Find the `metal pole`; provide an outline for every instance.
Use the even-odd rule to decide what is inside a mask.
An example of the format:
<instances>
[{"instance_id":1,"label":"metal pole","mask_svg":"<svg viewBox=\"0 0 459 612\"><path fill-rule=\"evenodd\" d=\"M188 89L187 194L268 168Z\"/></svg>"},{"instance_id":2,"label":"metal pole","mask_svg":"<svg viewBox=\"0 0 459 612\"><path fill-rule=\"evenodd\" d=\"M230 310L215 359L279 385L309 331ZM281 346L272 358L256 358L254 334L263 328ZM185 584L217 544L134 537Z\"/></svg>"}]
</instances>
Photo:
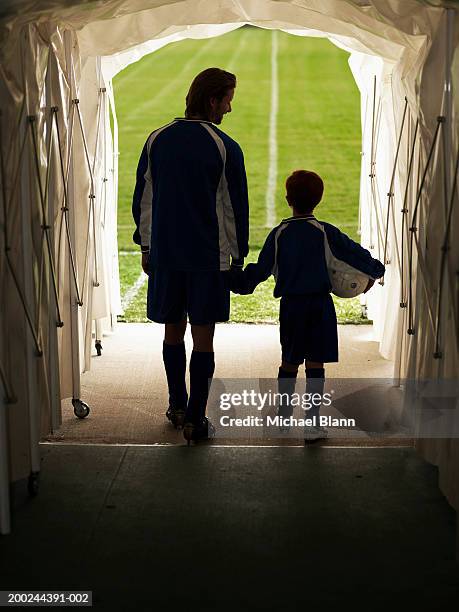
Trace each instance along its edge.
<instances>
[{"instance_id":1,"label":"metal pole","mask_svg":"<svg viewBox=\"0 0 459 612\"><path fill-rule=\"evenodd\" d=\"M388 242L389 224L389 220L393 203L395 177L397 166L400 148L406 116L408 104L407 98L405 96L405 101L404 110L398 137L396 151L388 194L387 214L385 230L384 251L383 260L385 264L389 263L387 256Z\"/></svg>"},{"instance_id":2,"label":"metal pole","mask_svg":"<svg viewBox=\"0 0 459 612\"><path fill-rule=\"evenodd\" d=\"M409 326L407 332L409 335L413 335L415 331L412 314L413 312L412 286L413 282L413 244L415 241L415 234L418 230L416 225L417 221L417 213L419 206L427 175L435 149L440 128L440 127L444 122L444 116L438 116L436 130L435 130L431 146L427 159L418 190L415 204L409 229L410 233L409 248L409 301L408 305L409 309ZM416 240L416 245L419 257L420 253ZM423 270L421 268L421 274L423 274Z\"/></svg>"},{"instance_id":3,"label":"metal pole","mask_svg":"<svg viewBox=\"0 0 459 612\"><path fill-rule=\"evenodd\" d=\"M419 122L417 119L414 129L414 134L410 151L408 153L408 167L406 183L403 201L403 206L401 210L402 215L401 236L401 252L402 256L401 275L401 283L400 306L402 308L407 308L408 297L405 292L405 268L404 264L405 256L405 240L407 251L409 247L409 239L408 220L407 216L409 212L408 205L408 198L410 190L413 165L415 154L415 148ZM406 254L409 258L409 253Z\"/></svg>"},{"instance_id":4,"label":"metal pole","mask_svg":"<svg viewBox=\"0 0 459 612\"><path fill-rule=\"evenodd\" d=\"M25 360L28 408L29 412L29 437L31 472L29 478L30 487L35 486L40 470L40 453L39 449L40 429L40 410L38 393L36 360L37 354L34 350L34 340L30 329L26 325L25 332L26 337L25 350ZM30 163L30 156L26 153L22 161L20 195L21 217L21 239L24 280L24 296L27 304L32 305L35 300L34 296L33 263L33 244L30 207L36 202L33 191ZM32 116L24 117L23 130L29 130L27 122L32 120ZM39 337L39 329L36 336Z\"/></svg>"},{"instance_id":5,"label":"metal pole","mask_svg":"<svg viewBox=\"0 0 459 612\"><path fill-rule=\"evenodd\" d=\"M30 147L25 149L23 157L18 160L20 171L21 181L18 187L18 196L20 211L20 232L24 294L25 305L33 309L34 305L38 307L35 296L34 267L34 253L32 229L32 208L38 200L37 186L32 179L33 174L32 167L32 141L26 137L36 119L29 108L30 100L27 95L28 91L24 75L25 107L25 112L21 117L19 133L24 135ZM34 347L41 346L39 329L34 336L33 326L25 325L24 360L25 380L28 414L30 463L29 486L29 493L35 493L38 482L38 477L40 470L40 451L39 447L40 431L40 413L38 375L36 357L44 358L41 349L34 351ZM36 59L25 53L21 53L21 58L27 58L30 62ZM27 46L29 30L25 29L23 35ZM23 65L21 74L25 75Z\"/></svg>"},{"instance_id":6,"label":"metal pole","mask_svg":"<svg viewBox=\"0 0 459 612\"><path fill-rule=\"evenodd\" d=\"M80 366L79 323L78 297L75 284L70 282L69 286L70 300L70 308L71 312L70 316L71 338L72 364L72 388L73 400L78 400L81 395ZM74 165L73 150L68 151L69 159L67 188L68 215L69 225L69 235L70 241L69 248L72 248L76 258L75 241L75 195L74 172ZM76 93L72 67L72 34L68 31L64 31L64 37L66 68L70 86L70 99L74 101ZM70 258L69 259L69 277L72 278L72 270ZM73 147L73 142L69 142L69 146ZM73 127L69 124L69 131Z\"/></svg>"},{"instance_id":7,"label":"metal pole","mask_svg":"<svg viewBox=\"0 0 459 612\"><path fill-rule=\"evenodd\" d=\"M445 53L445 74L444 97L444 110L443 114L446 121L443 132L444 143L445 169L445 217L447 214L451 191L451 180L453 159L452 146L452 138L453 126L452 122L453 110L452 66L453 52L453 41L454 27L455 9L446 9L446 30Z\"/></svg>"},{"instance_id":8,"label":"metal pole","mask_svg":"<svg viewBox=\"0 0 459 612\"><path fill-rule=\"evenodd\" d=\"M48 302L49 306L48 317L48 343L49 377L51 425L53 431L60 427L62 422L61 413L58 342L57 327L63 327L59 311L58 295L53 289L52 285L48 283ZM54 59L51 49L49 53L46 80L46 93L47 125L49 133L49 164L53 164L51 155L54 139L54 121L58 122L57 109L53 106L52 93L52 67ZM52 248L51 258L54 262L55 244L55 235L54 224L55 214L56 182L59 176L59 172L54 163L53 180L48 184L47 197L47 210L50 226L49 235ZM48 168L48 176L50 176L50 168ZM51 306L55 304L56 310ZM57 279L53 282L58 283Z\"/></svg>"},{"instance_id":9,"label":"metal pole","mask_svg":"<svg viewBox=\"0 0 459 612\"><path fill-rule=\"evenodd\" d=\"M369 176L370 180L371 196L370 216L369 220L370 226L370 235L369 239L370 243L369 247L371 251L374 247L373 242L373 222L372 217L374 201L373 185L374 171L374 148L375 126L375 115L376 93L376 76L374 76L373 89L372 117L371 141L370 156L370 171Z\"/></svg>"},{"instance_id":10,"label":"metal pole","mask_svg":"<svg viewBox=\"0 0 459 612\"><path fill-rule=\"evenodd\" d=\"M453 49L453 36L455 11L451 9L446 9L445 66L444 95L443 106L444 125L442 133L443 141L443 162L445 233L442 244L442 249L437 296L435 331L435 346L433 355L434 359L441 359L443 355L441 348L441 319L448 314L444 310L442 302L445 274L445 268L448 263L449 236L452 211L454 203L459 157L459 152L457 158L454 175L454 185L451 185L452 143L452 132L453 128L452 119L453 104L452 99L452 81L451 72Z\"/></svg>"},{"instance_id":11,"label":"metal pole","mask_svg":"<svg viewBox=\"0 0 459 612\"><path fill-rule=\"evenodd\" d=\"M116 224L118 204L118 159L119 155L118 146L118 125L115 104L113 86L112 81L109 81L106 85L113 123L112 142L112 166L111 170L112 192L112 200L111 205L113 206L112 219L115 219L115 224ZM113 305L112 301L113 295L113 289L110 293L111 299L111 306L110 310L111 314L111 331L113 332L116 327L116 315L113 311ZM116 253L111 255L112 276L113 278L113 266L118 266L118 258ZM107 120L108 130L110 129L109 117ZM116 229L115 231L115 241L116 239ZM118 274L115 275L118 279Z\"/></svg>"}]
</instances>

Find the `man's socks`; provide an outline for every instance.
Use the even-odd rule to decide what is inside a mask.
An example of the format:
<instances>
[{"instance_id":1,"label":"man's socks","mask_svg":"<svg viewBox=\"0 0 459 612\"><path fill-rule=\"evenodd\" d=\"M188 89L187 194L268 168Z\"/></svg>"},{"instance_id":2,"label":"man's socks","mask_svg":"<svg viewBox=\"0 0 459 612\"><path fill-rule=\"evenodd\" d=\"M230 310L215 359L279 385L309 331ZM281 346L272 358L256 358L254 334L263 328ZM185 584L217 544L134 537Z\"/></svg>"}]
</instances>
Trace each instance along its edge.
<instances>
[{"instance_id":1,"label":"man's socks","mask_svg":"<svg viewBox=\"0 0 459 612\"><path fill-rule=\"evenodd\" d=\"M190 394L185 419L187 422L200 423L206 412L206 408L211 380L215 369L214 352L203 352L193 351L190 360Z\"/></svg>"},{"instance_id":2,"label":"man's socks","mask_svg":"<svg viewBox=\"0 0 459 612\"><path fill-rule=\"evenodd\" d=\"M188 396L186 386L185 376L186 372L186 359L185 344L183 343L173 345L163 342L163 358L169 390L169 405L174 410L185 410L187 405Z\"/></svg>"}]
</instances>

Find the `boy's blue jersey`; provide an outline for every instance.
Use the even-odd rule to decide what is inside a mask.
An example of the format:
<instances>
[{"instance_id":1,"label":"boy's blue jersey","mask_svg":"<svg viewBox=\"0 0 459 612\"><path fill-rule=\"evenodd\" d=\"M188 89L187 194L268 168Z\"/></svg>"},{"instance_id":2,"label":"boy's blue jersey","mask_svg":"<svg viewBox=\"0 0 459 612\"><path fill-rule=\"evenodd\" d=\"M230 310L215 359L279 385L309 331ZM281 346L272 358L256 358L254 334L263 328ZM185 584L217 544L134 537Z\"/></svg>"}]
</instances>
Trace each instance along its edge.
<instances>
[{"instance_id":1,"label":"boy's blue jersey","mask_svg":"<svg viewBox=\"0 0 459 612\"><path fill-rule=\"evenodd\" d=\"M149 266L174 270L193 271L229 270L231 256L233 260L242 260L248 254L248 199L246 175L242 150L236 142L210 122L201 120L175 119L169 124L153 132L146 141L138 164L136 184L133 197L132 211L136 227L133 237L135 243L142 246L142 250L150 249Z\"/></svg>"},{"instance_id":2,"label":"boy's blue jersey","mask_svg":"<svg viewBox=\"0 0 459 612\"><path fill-rule=\"evenodd\" d=\"M310 294L328 293L331 289L326 260L323 232L307 220L316 220L313 215L298 217L292 217L284 220L270 232L260 253L257 264L248 264L244 271L244 283L248 292L252 292L256 286L273 274L276 280L274 292L275 297ZM330 223L320 222L325 231L331 251L336 258L345 262L357 270L375 279L384 275L385 269L381 262L373 258L369 252Z\"/></svg>"}]
</instances>

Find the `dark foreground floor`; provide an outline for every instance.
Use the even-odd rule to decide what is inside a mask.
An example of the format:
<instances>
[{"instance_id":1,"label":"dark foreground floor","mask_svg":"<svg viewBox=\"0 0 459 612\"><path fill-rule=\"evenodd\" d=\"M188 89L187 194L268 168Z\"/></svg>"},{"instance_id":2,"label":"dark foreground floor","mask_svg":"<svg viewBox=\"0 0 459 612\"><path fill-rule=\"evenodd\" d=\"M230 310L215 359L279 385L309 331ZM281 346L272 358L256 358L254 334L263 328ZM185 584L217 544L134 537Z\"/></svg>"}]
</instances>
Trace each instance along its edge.
<instances>
[{"instance_id":1,"label":"dark foreground floor","mask_svg":"<svg viewBox=\"0 0 459 612\"><path fill-rule=\"evenodd\" d=\"M0 589L92 589L95 608L107 610L273 610L339 609L346 607L393 610L405 605L407 610L455 610L459 602L459 571L454 559L455 515L438 490L436 469L422 461L411 448L280 448L84 446L44 445L39 496L14 512L14 534L0 539Z\"/></svg>"}]
</instances>

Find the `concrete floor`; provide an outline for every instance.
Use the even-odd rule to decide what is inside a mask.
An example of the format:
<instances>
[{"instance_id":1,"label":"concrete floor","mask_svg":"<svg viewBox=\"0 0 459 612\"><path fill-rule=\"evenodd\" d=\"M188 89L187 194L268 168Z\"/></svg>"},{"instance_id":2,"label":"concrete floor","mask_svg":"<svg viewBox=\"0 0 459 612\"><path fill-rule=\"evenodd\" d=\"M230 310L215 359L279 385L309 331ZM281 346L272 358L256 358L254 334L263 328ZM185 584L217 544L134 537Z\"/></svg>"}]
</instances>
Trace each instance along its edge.
<instances>
[{"instance_id":1,"label":"concrete floor","mask_svg":"<svg viewBox=\"0 0 459 612\"><path fill-rule=\"evenodd\" d=\"M421 460L411 448L256 448L205 446L197 447L172 446L160 447L42 444L42 475L39 495L14 511L14 534L0 539L0 589L92 589L95 609L115 611L177 610L182 609L204 611L251 610L296 611L310 609L333 610L351 607L373 610L458 610L459 600L459 573L454 558L454 513L437 488L437 470Z\"/></svg>"},{"instance_id":2,"label":"concrete floor","mask_svg":"<svg viewBox=\"0 0 459 612\"><path fill-rule=\"evenodd\" d=\"M183 437L168 424L164 415L169 400L162 360L163 326L154 324L119 324L115 334L104 338L102 356L93 358L90 371L81 376L81 397L91 408L90 416L83 420L75 419L70 399L63 401L63 426L45 439L49 441L62 442L150 444L158 443L183 444ZM377 431L384 429L393 397L387 388L382 395L375 387L383 381L390 387L394 364L382 358L378 351L378 343L371 340L372 326L339 325L340 362L326 365L327 379L362 379L364 389L346 391L349 401L339 407L346 416L358 415L362 422L367 422L369 413L373 410L373 428ZM215 340L216 368L213 388L217 394L226 380L251 379L246 383L251 389L257 386L259 379L276 379L280 357L279 334L278 325L229 325L217 325ZM393 443L386 435L378 441L375 436L361 435L356 437L355 433L347 439L354 443L358 439L358 444ZM191 337L187 331L186 341L188 359L191 353ZM299 444L299 440L288 439L276 443ZM261 442L248 433L248 438L253 445ZM396 438L394 443L400 445L400 440ZM304 378L304 371L300 371L300 377ZM340 444L347 442L340 437ZM242 444L247 441L243 435Z\"/></svg>"}]
</instances>

